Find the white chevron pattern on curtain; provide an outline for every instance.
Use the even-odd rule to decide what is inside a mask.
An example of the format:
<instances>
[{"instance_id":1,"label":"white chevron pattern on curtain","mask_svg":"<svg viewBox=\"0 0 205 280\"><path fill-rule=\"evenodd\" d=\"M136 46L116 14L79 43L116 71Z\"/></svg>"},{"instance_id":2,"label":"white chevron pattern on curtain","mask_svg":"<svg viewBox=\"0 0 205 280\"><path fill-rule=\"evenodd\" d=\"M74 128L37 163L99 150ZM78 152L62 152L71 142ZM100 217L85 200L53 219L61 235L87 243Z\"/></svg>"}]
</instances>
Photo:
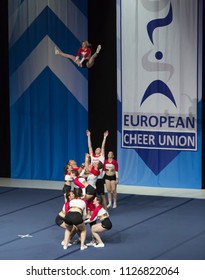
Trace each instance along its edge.
<instances>
[{"instance_id":1,"label":"white chevron pattern on curtain","mask_svg":"<svg viewBox=\"0 0 205 280\"><path fill-rule=\"evenodd\" d=\"M88 95L88 76L87 69L80 69L69 60L55 55L54 50L55 45L63 51L75 55L83 40L87 38L87 1L83 1L81 6L79 1L48 0L9 1L9 54L10 88L11 144L11 177L42 179L62 179L62 169L69 158L75 159L80 165L87 148L85 136L85 131L87 127ZM78 125L74 122L78 119Z\"/></svg>"}]
</instances>

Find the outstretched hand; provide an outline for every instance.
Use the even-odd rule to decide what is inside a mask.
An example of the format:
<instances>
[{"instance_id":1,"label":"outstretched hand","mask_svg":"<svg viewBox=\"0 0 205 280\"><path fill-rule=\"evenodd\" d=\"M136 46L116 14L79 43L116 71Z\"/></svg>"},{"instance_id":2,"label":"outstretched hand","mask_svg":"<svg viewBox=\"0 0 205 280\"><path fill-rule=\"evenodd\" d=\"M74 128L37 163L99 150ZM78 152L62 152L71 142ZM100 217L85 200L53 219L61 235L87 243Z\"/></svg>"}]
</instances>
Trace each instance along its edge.
<instances>
[{"instance_id":1,"label":"outstretched hand","mask_svg":"<svg viewBox=\"0 0 205 280\"><path fill-rule=\"evenodd\" d=\"M91 135L91 132L88 130L86 130L86 135L89 136Z\"/></svg>"},{"instance_id":2,"label":"outstretched hand","mask_svg":"<svg viewBox=\"0 0 205 280\"><path fill-rule=\"evenodd\" d=\"M107 137L109 135L109 131L107 129L104 133L104 137Z\"/></svg>"}]
</instances>

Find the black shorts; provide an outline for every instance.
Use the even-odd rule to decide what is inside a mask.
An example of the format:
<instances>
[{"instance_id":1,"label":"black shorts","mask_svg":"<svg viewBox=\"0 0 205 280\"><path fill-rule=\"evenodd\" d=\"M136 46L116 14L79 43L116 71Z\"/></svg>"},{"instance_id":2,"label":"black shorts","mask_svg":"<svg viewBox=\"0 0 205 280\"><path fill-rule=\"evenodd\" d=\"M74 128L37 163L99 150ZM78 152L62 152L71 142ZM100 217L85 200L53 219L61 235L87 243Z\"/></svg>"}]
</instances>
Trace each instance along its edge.
<instances>
[{"instance_id":1,"label":"black shorts","mask_svg":"<svg viewBox=\"0 0 205 280\"><path fill-rule=\"evenodd\" d=\"M114 175L110 176L105 174L104 177L105 180L114 181L116 181L116 175Z\"/></svg>"},{"instance_id":2,"label":"black shorts","mask_svg":"<svg viewBox=\"0 0 205 280\"><path fill-rule=\"evenodd\" d=\"M95 196L96 194L96 190L93 186L89 185L86 187L86 194Z\"/></svg>"},{"instance_id":3,"label":"black shorts","mask_svg":"<svg viewBox=\"0 0 205 280\"><path fill-rule=\"evenodd\" d=\"M90 227L91 227L97 223L96 219L95 221L93 221L89 223Z\"/></svg>"},{"instance_id":4,"label":"black shorts","mask_svg":"<svg viewBox=\"0 0 205 280\"><path fill-rule=\"evenodd\" d=\"M104 195L105 194L104 187L104 179L103 178L101 179L97 179L96 186L96 194L99 195Z\"/></svg>"},{"instance_id":5,"label":"black shorts","mask_svg":"<svg viewBox=\"0 0 205 280\"><path fill-rule=\"evenodd\" d=\"M112 228L112 224L109 218L106 218L102 221L101 222L102 227L108 230L110 230Z\"/></svg>"},{"instance_id":6,"label":"black shorts","mask_svg":"<svg viewBox=\"0 0 205 280\"><path fill-rule=\"evenodd\" d=\"M65 184L64 183L63 192L64 194L68 194L71 190L71 186L69 186Z\"/></svg>"},{"instance_id":7,"label":"black shorts","mask_svg":"<svg viewBox=\"0 0 205 280\"><path fill-rule=\"evenodd\" d=\"M88 60L87 59L83 61L82 64L82 68L87 68L87 64Z\"/></svg>"},{"instance_id":8,"label":"black shorts","mask_svg":"<svg viewBox=\"0 0 205 280\"><path fill-rule=\"evenodd\" d=\"M78 212L68 212L65 217L64 219L66 224L71 225L78 225L83 223L82 215Z\"/></svg>"},{"instance_id":9,"label":"black shorts","mask_svg":"<svg viewBox=\"0 0 205 280\"><path fill-rule=\"evenodd\" d=\"M62 217L59 215L57 215L55 221L55 223L59 226L60 226L65 222L63 217Z\"/></svg>"}]
</instances>

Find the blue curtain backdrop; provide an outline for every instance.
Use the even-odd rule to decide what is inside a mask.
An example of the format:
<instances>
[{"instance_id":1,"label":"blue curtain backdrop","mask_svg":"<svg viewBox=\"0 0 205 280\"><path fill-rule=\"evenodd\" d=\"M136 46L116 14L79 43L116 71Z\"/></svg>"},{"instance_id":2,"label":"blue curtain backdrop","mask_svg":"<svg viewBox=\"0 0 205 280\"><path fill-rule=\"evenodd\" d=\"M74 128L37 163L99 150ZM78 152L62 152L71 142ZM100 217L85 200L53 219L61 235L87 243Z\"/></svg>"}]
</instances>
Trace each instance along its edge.
<instances>
[{"instance_id":1,"label":"blue curtain backdrop","mask_svg":"<svg viewBox=\"0 0 205 280\"><path fill-rule=\"evenodd\" d=\"M74 1L54 0L14 0L9 2L9 42L10 98L11 144L11 178L19 178L57 180L63 180L63 168L68 159L75 159L79 165L84 161L84 155L87 150L87 138L85 133L88 123L88 74L86 69L80 69L70 61L54 54L55 45L64 52L75 55L83 40L87 38L87 0Z\"/></svg>"},{"instance_id":2,"label":"blue curtain backdrop","mask_svg":"<svg viewBox=\"0 0 205 280\"><path fill-rule=\"evenodd\" d=\"M202 172L201 164L202 152L202 104L201 100L202 94L202 48L202 0L162 0L158 1L140 0L117 0L117 15L118 91L118 153L120 184L185 188L201 188Z\"/></svg>"}]
</instances>

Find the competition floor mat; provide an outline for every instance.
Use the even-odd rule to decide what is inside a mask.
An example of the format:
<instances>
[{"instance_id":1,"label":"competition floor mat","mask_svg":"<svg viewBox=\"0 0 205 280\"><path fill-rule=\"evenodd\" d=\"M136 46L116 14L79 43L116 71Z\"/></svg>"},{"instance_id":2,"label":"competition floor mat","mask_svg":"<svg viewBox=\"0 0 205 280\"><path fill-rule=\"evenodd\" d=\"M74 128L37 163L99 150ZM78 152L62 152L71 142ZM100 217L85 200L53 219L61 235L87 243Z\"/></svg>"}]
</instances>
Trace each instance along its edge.
<instances>
[{"instance_id":1,"label":"competition floor mat","mask_svg":"<svg viewBox=\"0 0 205 280\"><path fill-rule=\"evenodd\" d=\"M73 245L66 250L60 245L63 238L64 230L55 224L55 218L59 211L62 207L64 202L62 191L58 190L23 188L0 187L0 260L205 260L205 200L200 199L139 195L129 194L118 194L118 207L114 209L109 207L109 213L113 226L112 230L100 234L105 244L105 248L99 248L89 247L88 249L81 251L79 244ZM87 224L87 243L91 240L90 226Z\"/></svg>"}]
</instances>

